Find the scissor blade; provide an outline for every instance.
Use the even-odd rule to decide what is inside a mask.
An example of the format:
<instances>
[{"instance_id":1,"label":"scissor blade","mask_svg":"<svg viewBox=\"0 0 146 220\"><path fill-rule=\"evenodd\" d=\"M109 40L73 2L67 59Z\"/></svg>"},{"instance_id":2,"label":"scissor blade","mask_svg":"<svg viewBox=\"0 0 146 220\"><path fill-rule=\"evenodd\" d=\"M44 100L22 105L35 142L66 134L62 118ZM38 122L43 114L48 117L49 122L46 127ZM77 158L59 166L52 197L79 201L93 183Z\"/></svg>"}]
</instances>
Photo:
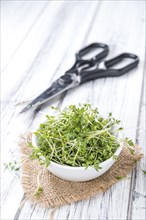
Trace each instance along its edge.
<instances>
[{"instance_id":1,"label":"scissor blade","mask_svg":"<svg viewBox=\"0 0 146 220\"><path fill-rule=\"evenodd\" d=\"M20 113L26 112L28 110L32 108L40 105L62 93L67 90L76 86L80 84L81 78L80 80L80 76L78 76L74 73L69 73L67 74L62 76L54 82L53 82L51 86L37 97L24 108L22 109Z\"/></svg>"}]
</instances>

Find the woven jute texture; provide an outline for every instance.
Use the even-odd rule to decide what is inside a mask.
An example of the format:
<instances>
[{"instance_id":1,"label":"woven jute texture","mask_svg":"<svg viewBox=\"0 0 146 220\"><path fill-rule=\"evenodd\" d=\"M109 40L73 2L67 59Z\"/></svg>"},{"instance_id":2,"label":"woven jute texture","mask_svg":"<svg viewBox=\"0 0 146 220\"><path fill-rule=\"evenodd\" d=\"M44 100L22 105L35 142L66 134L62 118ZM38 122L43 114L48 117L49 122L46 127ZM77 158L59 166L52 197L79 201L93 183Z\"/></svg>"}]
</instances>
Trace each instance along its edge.
<instances>
[{"instance_id":1,"label":"woven jute texture","mask_svg":"<svg viewBox=\"0 0 146 220\"><path fill-rule=\"evenodd\" d=\"M72 203L81 200L89 198L96 195L99 192L103 192L107 190L114 184L118 181L120 177L126 176L128 172L132 170L137 161L142 157L139 148L135 148L135 154L131 154L131 153L125 146L118 159L110 169L105 173L101 176L93 180L85 182L72 182L63 180L50 173L47 169L42 166L40 166L36 160L30 160L29 157L31 150L28 146L28 144L31 140L31 134L29 134L25 137L21 137L20 145L21 151L23 157L22 170L21 182L27 199L34 203L37 203L44 207L57 207L63 205ZM36 192L40 185L42 190L37 197Z\"/></svg>"}]
</instances>

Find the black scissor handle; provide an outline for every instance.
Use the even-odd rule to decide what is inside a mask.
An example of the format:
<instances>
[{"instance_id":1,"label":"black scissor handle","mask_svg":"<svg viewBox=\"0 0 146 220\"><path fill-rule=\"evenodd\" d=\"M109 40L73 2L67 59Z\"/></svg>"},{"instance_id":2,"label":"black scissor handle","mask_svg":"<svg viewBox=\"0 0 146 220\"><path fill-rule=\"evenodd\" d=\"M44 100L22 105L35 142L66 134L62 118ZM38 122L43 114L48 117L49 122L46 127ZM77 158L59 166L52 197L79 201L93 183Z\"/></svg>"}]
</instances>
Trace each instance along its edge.
<instances>
[{"instance_id":1,"label":"black scissor handle","mask_svg":"<svg viewBox=\"0 0 146 220\"><path fill-rule=\"evenodd\" d=\"M98 68L98 67L93 70L87 69L83 71L82 70L81 77L81 83L83 83L92 80L105 77L115 77L120 76L126 73L131 70L137 66L139 62L139 57L134 54L128 53L124 53L114 58L107 61L103 62L105 68ZM122 59L127 59L125 58L130 58L131 60L131 62L127 65L121 68L117 69L111 68L112 67L116 64L120 63L124 60Z\"/></svg>"},{"instance_id":2,"label":"black scissor handle","mask_svg":"<svg viewBox=\"0 0 146 220\"><path fill-rule=\"evenodd\" d=\"M108 45L101 43L93 43L83 48L76 53L76 58L75 62L72 67L68 70L67 70L65 74L71 73L76 73L78 76L82 70L88 69L88 68L97 64L97 62L106 57L109 51L109 49ZM96 53L94 53L94 57L92 54L92 56L89 60L89 58L85 59L84 56L87 55L91 55L91 52L95 51L94 52L96 51ZM103 50L99 52L99 49L101 49Z\"/></svg>"},{"instance_id":3,"label":"black scissor handle","mask_svg":"<svg viewBox=\"0 0 146 220\"><path fill-rule=\"evenodd\" d=\"M122 75L126 73L137 66L139 62L139 59L137 55L129 53L124 53L114 58L107 61L104 62L106 63L104 63L107 69L110 69L110 71L112 70L116 70L117 72L117 76L118 76ZM131 59L131 62L122 68L116 69L111 69L111 67L112 67L116 64L118 64L122 62L124 58L125 59L128 59L126 58Z\"/></svg>"},{"instance_id":4,"label":"black scissor handle","mask_svg":"<svg viewBox=\"0 0 146 220\"><path fill-rule=\"evenodd\" d=\"M80 62L83 62L83 64L86 60L87 62L92 64L93 62L93 65L98 61L102 59L107 56L108 52L109 52L109 48L108 45L101 43L93 43L89 45L80 50L76 53L76 60ZM97 50L97 52L94 56L89 59L84 59L85 54L86 55L88 55L93 51L94 51ZM102 51L100 53L99 50L101 47Z\"/></svg>"}]
</instances>

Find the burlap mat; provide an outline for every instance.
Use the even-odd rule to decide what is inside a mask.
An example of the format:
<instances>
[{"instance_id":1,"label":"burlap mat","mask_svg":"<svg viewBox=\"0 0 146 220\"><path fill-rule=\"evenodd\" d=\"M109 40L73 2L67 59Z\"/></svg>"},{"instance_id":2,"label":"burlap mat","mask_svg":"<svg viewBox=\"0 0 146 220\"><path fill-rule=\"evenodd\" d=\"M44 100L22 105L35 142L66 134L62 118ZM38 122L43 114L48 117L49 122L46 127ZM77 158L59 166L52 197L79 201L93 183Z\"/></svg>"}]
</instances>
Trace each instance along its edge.
<instances>
[{"instance_id":1,"label":"burlap mat","mask_svg":"<svg viewBox=\"0 0 146 220\"><path fill-rule=\"evenodd\" d=\"M37 161L31 160L28 157L32 149L28 148L28 144L31 140L31 133L26 137L22 137L20 142L21 152L23 155L22 171L22 175L21 180L25 194L27 199L34 203L38 203L44 207L57 207L63 205L68 204L84 199L86 199L97 194L100 191L104 192L110 188L114 183L118 182L120 178L126 176L129 171L131 171L135 164L142 156L138 147L134 155L125 147L124 148L121 153L118 160L115 163L106 173L99 177L93 180L85 182L72 182L63 180L50 173L47 169L39 165ZM38 194L36 194L37 189L39 184L42 187Z\"/></svg>"}]
</instances>

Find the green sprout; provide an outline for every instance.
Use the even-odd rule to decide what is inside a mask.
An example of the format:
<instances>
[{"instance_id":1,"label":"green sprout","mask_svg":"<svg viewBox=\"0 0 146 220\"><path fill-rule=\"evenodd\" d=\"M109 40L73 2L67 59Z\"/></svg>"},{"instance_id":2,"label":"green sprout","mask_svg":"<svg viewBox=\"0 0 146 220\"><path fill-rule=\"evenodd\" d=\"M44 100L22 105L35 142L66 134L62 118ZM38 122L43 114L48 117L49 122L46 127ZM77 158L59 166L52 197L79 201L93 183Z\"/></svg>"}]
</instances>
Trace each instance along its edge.
<instances>
[{"instance_id":1,"label":"green sprout","mask_svg":"<svg viewBox=\"0 0 146 220\"><path fill-rule=\"evenodd\" d=\"M40 183L40 172L37 176L37 188L35 192L34 191L34 196L38 199L42 193L43 191L43 189Z\"/></svg>"},{"instance_id":2,"label":"green sprout","mask_svg":"<svg viewBox=\"0 0 146 220\"><path fill-rule=\"evenodd\" d=\"M114 155L112 156L113 160L118 160L118 156L116 155Z\"/></svg>"},{"instance_id":3,"label":"green sprout","mask_svg":"<svg viewBox=\"0 0 146 220\"><path fill-rule=\"evenodd\" d=\"M62 111L58 109L54 108L54 111L56 111L56 115L46 115L46 122L40 125L39 129L34 133L38 141L38 146L36 147L31 144L29 146L32 148L31 159L39 159L40 163L44 163L47 167L51 161L55 162L59 164L77 167L83 167L88 168L89 166L93 167L97 170L100 170L99 164L113 156L117 149L119 148L120 144L117 134L122 128L117 125L121 122L113 117L111 112L106 118L100 115L97 108L93 108L90 104L79 104L79 106L71 105L63 110ZM41 159L43 156L44 160Z\"/></svg>"}]
</instances>

